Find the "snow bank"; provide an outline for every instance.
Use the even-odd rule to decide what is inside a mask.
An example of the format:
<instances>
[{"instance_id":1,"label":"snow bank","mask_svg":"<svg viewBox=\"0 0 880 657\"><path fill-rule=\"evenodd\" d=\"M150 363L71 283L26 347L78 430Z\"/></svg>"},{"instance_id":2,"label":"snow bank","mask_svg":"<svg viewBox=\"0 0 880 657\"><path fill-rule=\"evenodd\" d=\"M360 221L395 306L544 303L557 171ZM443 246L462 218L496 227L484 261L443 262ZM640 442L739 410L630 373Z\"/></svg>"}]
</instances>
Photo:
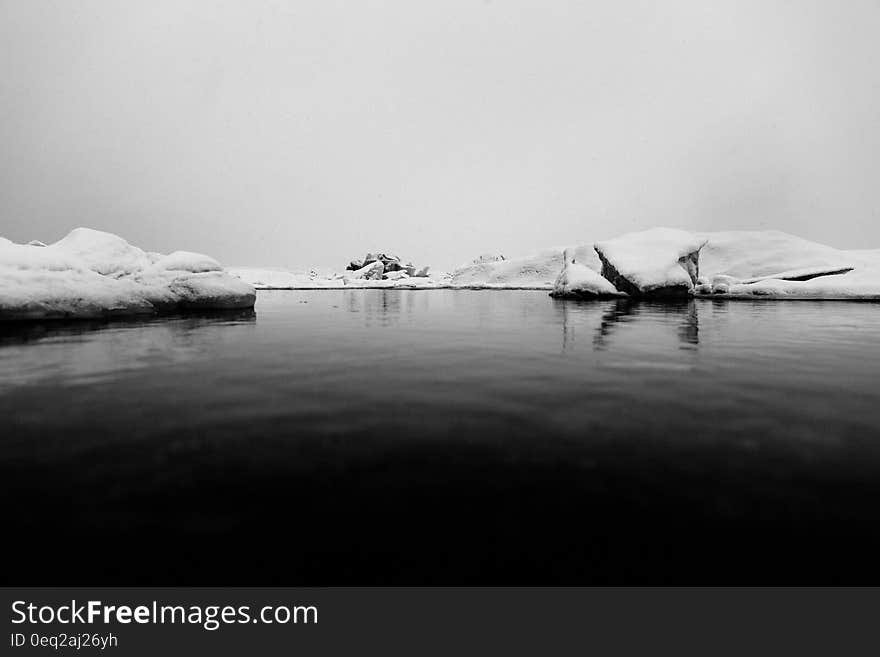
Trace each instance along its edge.
<instances>
[{"instance_id":1,"label":"snow bank","mask_svg":"<svg viewBox=\"0 0 880 657\"><path fill-rule=\"evenodd\" d=\"M444 289L450 287L445 281L427 277L413 277L404 275L404 277L378 280L366 279L345 279L345 285L341 286L345 289Z\"/></svg>"},{"instance_id":2,"label":"snow bank","mask_svg":"<svg viewBox=\"0 0 880 657\"><path fill-rule=\"evenodd\" d=\"M78 227L56 243L41 248L16 244L0 237L0 319L94 318L199 309L252 308L256 299L253 287L225 273L217 262L207 256L186 252L176 252L166 256L147 253L113 234Z\"/></svg>"},{"instance_id":3,"label":"snow bank","mask_svg":"<svg viewBox=\"0 0 880 657\"><path fill-rule=\"evenodd\" d=\"M181 251L177 251L168 255L159 257L153 264L152 268L158 271L183 271L195 273L199 273L217 271L223 271L222 266L214 259L204 255L190 252Z\"/></svg>"},{"instance_id":4,"label":"snow bank","mask_svg":"<svg viewBox=\"0 0 880 657\"><path fill-rule=\"evenodd\" d=\"M549 249L530 256L502 260L488 259L484 256L470 264L456 269L451 275L450 283L451 287L476 289L487 288L518 289L552 289L563 265L563 249Z\"/></svg>"},{"instance_id":5,"label":"snow bank","mask_svg":"<svg viewBox=\"0 0 880 657\"><path fill-rule=\"evenodd\" d=\"M143 271L152 265L152 260L146 252L131 245L122 238L113 234L84 228L76 228L63 238L46 249L52 251L46 255L56 252L77 259L89 269L102 275L118 277Z\"/></svg>"},{"instance_id":6,"label":"snow bank","mask_svg":"<svg viewBox=\"0 0 880 657\"><path fill-rule=\"evenodd\" d=\"M597 243L595 248L602 262L602 275L618 289L634 296L685 296L690 293L699 274L699 254L706 240L692 233L674 229L657 228L646 231L627 234L617 238Z\"/></svg>"},{"instance_id":7,"label":"snow bank","mask_svg":"<svg viewBox=\"0 0 880 657\"><path fill-rule=\"evenodd\" d=\"M226 269L229 274L247 283L257 289L297 289L308 286L310 279L308 272L297 272L281 269L250 267L231 267Z\"/></svg>"},{"instance_id":8,"label":"snow bank","mask_svg":"<svg viewBox=\"0 0 880 657\"><path fill-rule=\"evenodd\" d=\"M741 282L713 283L710 290L704 290L703 294L732 298L801 299L880 300L880 256L872 258L851 257L853 269L841 274L820 276L805 280L786 280L776 277L763 279L755 282Z\"/></svg>"},{"instance_id":9,"label":"snow bank","mask_svg":"<svg viewBox=\"0 0 880 657\"><path fill-rule=\"evenodd\" d=\"M708 242L701 252L701 270L705 280L697 289L697 295L725 298L800 299L880 299L880 250L841 250L778 231L729 231L700 234Z\"/></svg>"},{"instance_id":10,"label":"snow bank","mask_svg":"<svg viewBox=\"0 0 880 657\"><path fill-rule=\"evenodd\" d=\"M854 274L843 277L836 276L816 278L809 281L790 281L775 279L767 279L751 284L734 284L713 289L712 295L730 298L805 299L830 300L880 300L880 272L863 271L858 274Z\"/></svg>"},{"instance_id":11,"label":"snow bank","mask_svg":"<svg viewBox=\"0 0 880 657\"><path fill-rule=\"evenodd\" d=\"M778 231L726 231L701 233L699 237L707 242L701 251L700 264L702 275L710 278L720 273L740 279L756 279L769 277L775 274L798 271L806 274L811 270L834 270L851 266L851 259L847 252Z\"/></svg>"},{"instance_id":12,"label":"snow bank","mask_svg":"<svg viewBox=\"0 0 880 657\"><path fill-rule=\"evenodd\" d=\"M391 280L379 280L362 277L353 277L357 272L347 271L343 273L316 270L302 271L294 271L283 269L267 269L251 267L234 267L226 270L232 275L251 285L257 289L268 290L321 289L401 288L406 289L424 289L448 287L444 278L422 276L412 277L404 272L391 272Z\"/></svg>"}]
</instances>

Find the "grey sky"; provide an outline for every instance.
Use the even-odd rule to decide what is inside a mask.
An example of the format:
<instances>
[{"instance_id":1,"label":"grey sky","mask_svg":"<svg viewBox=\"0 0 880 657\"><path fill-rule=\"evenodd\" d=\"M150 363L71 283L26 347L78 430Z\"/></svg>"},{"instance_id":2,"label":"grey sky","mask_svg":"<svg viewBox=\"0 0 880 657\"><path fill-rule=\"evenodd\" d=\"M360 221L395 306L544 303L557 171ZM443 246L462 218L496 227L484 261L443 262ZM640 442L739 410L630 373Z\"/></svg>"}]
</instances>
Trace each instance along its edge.
<instances>
[{"instance_id":1,"label":"grey sky","mask_svg":"<svg viewBox=\"0 0 880 657\"><path fill-rule=\"evenodd\" d=\"M15 240L56 240L77 224L108 230L150 250L190 249L212 254L228 264L338 265L377 247L444 268L489 250L517 254L658 225L706 229L777 228L842 247L880 247L880 69L877 65L880 1L729 0L719 1L398 1L0 0L0 234Z\"/></svg>"}]
</instances>

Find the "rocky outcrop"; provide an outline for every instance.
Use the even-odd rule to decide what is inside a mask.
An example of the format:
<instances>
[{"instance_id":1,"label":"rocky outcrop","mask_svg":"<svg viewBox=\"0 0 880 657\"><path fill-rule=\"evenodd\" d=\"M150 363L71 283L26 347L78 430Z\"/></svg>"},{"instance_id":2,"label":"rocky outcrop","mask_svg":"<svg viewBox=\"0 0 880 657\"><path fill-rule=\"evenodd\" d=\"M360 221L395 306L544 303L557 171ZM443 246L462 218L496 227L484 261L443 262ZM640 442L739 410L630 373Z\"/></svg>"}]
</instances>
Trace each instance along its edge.
<instances>
[{"instance_id":1,"label":"rocky outcrop","mask_svg":"<svg viewBox=\"0 0 880 657\"><path fill-rule=\"evenodd\" d=\"M397 256L378 253L367 253L363 260L355 260L351 261L347 269L354 271L361 269L376 262L381 262L385 271L396 271L402 268L400 260Z\"/></svg>"},{"instance_id":2,"label":"rocky outcrop","mask_svg":"<svg viewBox=\"0 0 880 657\"><path fill-rule=\"evenodd\" d=\"M403 263L399 257L395 255L391 255L381 252L367 253L363 260L352 260L346 270L357 272L377 263L382 264L382 273L379 278L387 280L400 280L400 276L391 277L390 274L398 272L403 272L408 277L428 277L428 266L418 270L411 262ZM346 275L350 278L357 278L360 276L350 275Z\"/></svg>"},{"instance_id":3,"label":"rocky outcrop","mask_svg":"<svg viewBox=\"0 0 880 657\"><path fill-rule=\"evenodd\" d=\"M346 274L345 278L352 279L381 280L384 273L384 266L382 262L374 260L374 261L355 271L349 274Z\"/></svg>"}]
</instances>

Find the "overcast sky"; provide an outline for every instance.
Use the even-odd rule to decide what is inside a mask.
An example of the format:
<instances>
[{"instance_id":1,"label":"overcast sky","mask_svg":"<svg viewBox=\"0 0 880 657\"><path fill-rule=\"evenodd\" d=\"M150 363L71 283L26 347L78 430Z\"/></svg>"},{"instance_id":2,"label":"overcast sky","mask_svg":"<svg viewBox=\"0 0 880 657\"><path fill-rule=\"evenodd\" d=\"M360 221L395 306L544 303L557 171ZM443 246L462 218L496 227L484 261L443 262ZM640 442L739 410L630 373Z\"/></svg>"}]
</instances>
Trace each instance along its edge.
<instances>
[{"instance_id":1,"label":"overcast sky","mask_svg":"<svg viewBox=\"0 0 880 657\"><path fill-rule=\"evenodd\" d=\"M77 225L112 231L149 250L196 249L233 264L341 266L370 249L390 250L420 263L446 267L488 251L519 255L544 247L604 239L629 230L662 225L704 229L777 228L840 247L880 247L880 1L693 0L633 1L491 0L244 0L233 2L198 0L0 0L0 234L14 240L56 240Z\"/></svg>"}]
</instances>

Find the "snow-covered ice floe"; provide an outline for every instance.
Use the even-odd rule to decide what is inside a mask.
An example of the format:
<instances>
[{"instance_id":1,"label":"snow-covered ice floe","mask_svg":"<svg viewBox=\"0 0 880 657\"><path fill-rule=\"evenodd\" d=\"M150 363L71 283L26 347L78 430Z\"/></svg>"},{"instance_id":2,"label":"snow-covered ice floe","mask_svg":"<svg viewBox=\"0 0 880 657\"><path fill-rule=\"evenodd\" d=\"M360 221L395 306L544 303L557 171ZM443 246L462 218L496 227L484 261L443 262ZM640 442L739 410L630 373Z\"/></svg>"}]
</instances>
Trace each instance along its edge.
<instances>
[{"instance_id":1,"label":"snow-covered ice floe","mask_svg":"<svg viewBox=\"0 0 880 657\"><path fill-rule=\"evenodd\" d=\"M596 243L595 248L602 262L602 276L614 284L616 289L632 296L688 296L698 278L700 249L706 244L706 240L689 232L665 228L657 228L636 233L630 233L614 239Z\"/></svg>"},{"instance_id":2,"label":"snow-covered ice floe","mask_svg":"<svg viewBox=\"0 0 880 657\"><path fill-rule=\"evenodd\" d=\"M181 251L165 255L147 252L110 233L78 227L62 239L50 245L17 244L0 237L0 320L90 318L142 315L197 310L244 309L253 308L256 296L252 286L226 273L217 261L205 255Z\"/></svg>"},{"instance_id":3,"label":"snow-covered ice floe","mask_svg":"<svg viewBox=\"0 0 880 657\"><path fill-rule=\"evenodd\" d=\"M562 270L556 279L551 296L563 298L579 298L583 299L606 298L621 296L627 296L625 292L620 291L607 279L601 275L601 262L597 256L595 249L584 247L573 247L565 250L563 257L564 262Z\"/></svg>"},{"instance_id":4,"label":"snow-covered ice floe","mask_svg":"<svg viewBox=\"0 0 880 657\"><path fill-rule=\"evenodd\" d=\"M602 262L600 273L619 291L635 297L691 296L722 298L773 299L880 299L880 250L841 250L777 231L737 231L692 233L673 229L655 229L596 243L595 248ZM568 275L564 269L554 291L555 296L569 297L590 296L578 294L570 280L582 275L587 290L596 281L589 270L596 271L595 267L578 267L567 265Z\"/></svg>"},{"instance_id":5,"label":"snow-covered ice floe","mask_svg":"<svg viewBox=\"0 0 880 657\"><path fill-rule=\"evenodd\" d=\"M413 277L399 270L381 277L373 263L355 271L335 272L328 270L291 271L279 269L233 268L227 271L259 289L525 289L548 290L556 297L589 299L619 296L658 297L712 296L722 298L803 299L880 299L880 251L840 250L776 231L689 232L675 229L659 228L585 245L547 249L525 257L482 256L448 274Z\"/></svg>"},{"instance_id":6,"label":"snow-covered ice floe","mask_svg":"<svg viewBox=\"0 0 880 657\"><path fill-rule=\"evenodd\" d=\"M807 240L779 231L726 231L700 234L708 240L701 253L701 278L695 289L695 295L725 298L768 299L833 299L880 300L880 250L842 250Z\"/></svg>"},{"instance_id":7,"label":"snow-covered ice floe","mask_svg":"<svg viewBox=\"0 0 880 657\"><path fill-rule=\"evenodd\" d=\"M563 266L563 249L554 249L550 248L528 256L517 258L505 258L501 256L482 256L471 263L455 270L451 275L449 282L451 287L462 289L551 289Z\"/></svg>"}]
</instances>

